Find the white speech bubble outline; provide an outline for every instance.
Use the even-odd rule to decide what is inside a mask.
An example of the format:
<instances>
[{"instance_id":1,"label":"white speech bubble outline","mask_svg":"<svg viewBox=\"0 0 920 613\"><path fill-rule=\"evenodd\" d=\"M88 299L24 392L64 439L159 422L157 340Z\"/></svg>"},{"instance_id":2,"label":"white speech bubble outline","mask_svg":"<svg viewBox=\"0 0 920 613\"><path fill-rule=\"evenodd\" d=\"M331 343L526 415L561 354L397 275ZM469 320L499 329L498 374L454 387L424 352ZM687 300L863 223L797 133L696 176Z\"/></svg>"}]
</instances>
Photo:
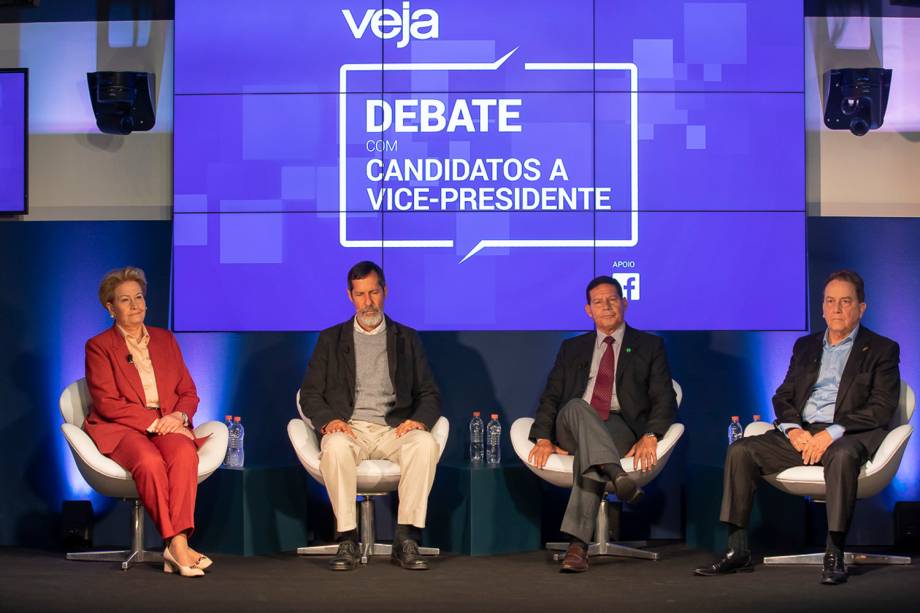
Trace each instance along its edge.
<instances>
[{"instance_id":1,"label":"white speech bubble outline","mask_svg":"<svg viewBox=\"0 0 920 613\"><path fill-rule=\"evenodd\" d=\"M504 56L492 63L404 63L382 64L343 64L340 69L340 93L339 136L340 140L339 155L339 186L340 190L339 217L339 240L342 247L403 247L408 248L431 247L454 247L454 240L351 240L347 238L346 157L346 128L347 76L349 71L384 71L405 70L409 71L432 70L496 70L518 49L517 46Z\"/></svg>"},{"instance_id":2,"label":"white speech bubble outline","mask_svg":"<svg viewBox=\"0 0 920 613\"><path fill-rule=\"evenodd\" d=\"M559 63L546 62L542 63L525 63L525 70L627 70L630 74L630 144L631 166L631 236L627 239L482 239L461 259L462 263L483 249L489 247L528 247L547 248L570 247L632 247L638 243L638 183L637 179L638 143L638 115L637 66L632 63L597 63L593 62ZM339 240L342 247L404 247L408 248L431 247L453 247L454 240L425 240L421 239L401 240L351 240L347 238L346 155L346 123L347 75L349 71L496 70L519 48L516 47L493 63L406 63L384 64L345 64L340 68L339 183L340 191Z\"/></svg>"}]
</instances>

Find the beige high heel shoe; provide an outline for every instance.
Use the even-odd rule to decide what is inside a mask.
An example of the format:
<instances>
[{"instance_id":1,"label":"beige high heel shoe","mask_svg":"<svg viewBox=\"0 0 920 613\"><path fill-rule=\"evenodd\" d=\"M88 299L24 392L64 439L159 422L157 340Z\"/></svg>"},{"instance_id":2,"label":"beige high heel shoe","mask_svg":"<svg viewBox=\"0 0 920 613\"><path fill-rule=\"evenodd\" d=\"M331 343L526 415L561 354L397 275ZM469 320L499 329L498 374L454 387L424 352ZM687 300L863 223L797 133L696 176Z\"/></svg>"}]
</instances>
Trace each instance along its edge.
<instances>
[{"instance_id":1,"label":"beige high heel shoe","mask_svg":"<svg viewBox=\"0 0 920 613\"><path fill-rule=\"evenodd\" d=\"M169 574L177 572L184 577L197 577L204 576L205 573L202 569L191 566L184 566L178 563L167 546L164 551L163 555L164 559L164 572Z\"/></svg>"},{"instance_id":2,"label":"beige high heel shoe","mask_svg":"<svg viewBox=\"0 0 920 613\"><path fill-rule=\"evenodd\" d=\"M205 570L211 566L213 562L209 557L201 553L199 559L193 566L193 568L197 568L203 570Z\"/></svg>"}]
</instances>

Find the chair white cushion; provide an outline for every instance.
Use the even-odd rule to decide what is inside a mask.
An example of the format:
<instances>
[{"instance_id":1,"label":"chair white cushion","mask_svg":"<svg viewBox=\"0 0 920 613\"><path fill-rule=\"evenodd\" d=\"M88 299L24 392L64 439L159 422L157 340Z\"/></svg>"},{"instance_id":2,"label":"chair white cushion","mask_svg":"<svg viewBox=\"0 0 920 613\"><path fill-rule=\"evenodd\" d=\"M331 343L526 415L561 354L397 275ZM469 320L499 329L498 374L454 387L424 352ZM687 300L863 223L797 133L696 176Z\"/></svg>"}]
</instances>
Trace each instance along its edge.
<instances>
[{"instance_id":1,"label":"chair white cushion","mask_svg":"<svg viewBox=\"0 0 920 613\"><path fill-rule=\"evenodd\" d=\"M229 440L229 433L225 424L217 421L208 421L193 429L196 438L209 437L198 450L199 463L198 468L198 484L203 481L221 466L225 458Z\"/></svg>"},{"instance_id":2,"label":"chair white cushion","mask_svg":"<svg viewBox=\"0 0 920 613\"><path fill-rule=\"evenodd\" d=\"M61 396L60 401L61 412L66 422L62 426L62 431L70 447L79 471L90 486L98 492L109 497L128 498L138 498L137 490L129 472L114 461L100 453L94 442L82 428L83 422L91 407L91 401L84 378L67 386ZM212 421L203 424L194 429L196 437L210 437L199 449L198 482L202 482L220 466L225 456L228 440L228 430L222 422Z\"/></svg>"},{"instance_id":3,"label":"chair white cushion","mask_svg":"<svg viewBox=\"0 0 920 613\"><path fill-rule=\"evenodd\" d=\"M290 420L287 429L289 437L298 459L310 475L320 483L324 483L320 469L320 445L309 419L302 417ZM393 491L398 487L400 476L400 468L398 464L387 460L364 460L358 465L357 476L357 489L360 494L381 494ZM431 432L439 446L439 457L443 453L449 433L449 421L444 417L440 417Z\"/></svg>"},{"instance_id":4,"label":"chair white cushion","mask_svg":"<svg viewBox=\"0 0 920 613\"><path fill-rule=\"evenodd\" d=\"M534 444L529 438L529 432L535 419L528 417L517 419L513 424L510 433L512 445L517 455L526 466L539 477L557 486L568 488L572 487L574 457L570 455L551 454L543 468L539 470L527 461ZM668 429L657 448L658 461L653 469L643 473L635 468L633 458L621 458L620 462L622 467L639 486L645 485L656 477L664 467L674 447L684 432L684 425L675 422ZM672 380L678 408L682 401L682 389L678 382ZM612 491L612 483L607 489Z\"/></svg>"},{"instance_id":5,"label":"chair white cushion","mask_svg":"<svg viewBox=\"0 0 920 613\"><path fill-rule=\"evenodd\" d=\"M876 495L890 483L899 468L900 462L912 433L912 427L907 422L912 416L915 404L915 396L911 387L902 381L900 391L899 405L891 421L893 428L886 435L873 458L864 464L859 471L857 497L861 499ZM765 475L764 479L782 491L799 496L806 496L821 500L826 497L826 486L823 466L798 466L770 475ZM746 426L744 437L759 436L775 428L772 424L756 422Z\"/></svg>"},{"instance_id":6,"label":"chair white cushion","mask_svg":"<svg viewBox=\"0 0 920 613\"><path fill-rule=\"evenodd\" d=\"M570 455L551 454L543 468L538 469L527 461L534 444L528 437L534 419L529 417L516 419L511 428L511 441L516 454L529 469L541 478L557 486L571 488L573 481L573 469L574 457ZM643 472L635 468L633 458L620 458L621 466L638 485L642 486L653 480L664 467L675 445L684 432L684 425L677 423L673 423L657 446L658 460L653 470Z\"/></svg>"}]
</instances>

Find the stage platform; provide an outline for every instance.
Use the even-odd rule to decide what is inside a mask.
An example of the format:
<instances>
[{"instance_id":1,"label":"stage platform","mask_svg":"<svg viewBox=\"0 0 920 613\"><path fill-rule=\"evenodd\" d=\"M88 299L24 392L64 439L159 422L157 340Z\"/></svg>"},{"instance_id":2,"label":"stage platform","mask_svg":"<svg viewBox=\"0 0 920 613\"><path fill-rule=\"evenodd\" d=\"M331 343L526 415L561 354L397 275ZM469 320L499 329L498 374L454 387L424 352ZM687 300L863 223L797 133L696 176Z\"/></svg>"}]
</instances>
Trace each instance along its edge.
<instances>
[{"instance_id":1,"label":"stage platform","mask_svg":"<svg viewBox=\"0 0 920 613\"><path fill-rule=\"evenodd\" d=\"M161 568L147 564L123 572L113 563L67 562L61 552L0 548L0 609L11 611L260 611L495 611L565 612L570 611L731 611L748 613L752 611L909 611L920 601L920 565L854 567L848 584L831 587L818 585L819 568L758 566L753 574L706 578L692 576L692 568L711 560L711 553L686 548L682 543L655 546L662 558L658 562L618 559L594 560L589 571L581 575L562 575L547 552L475 557L449 554L433 560L429 572L408 572L390 564L388 558L379 558L353 572L334 573L326 569L326 558L298 558L294 553L251 557L216 554L211 572L202 579L187 579L164 574Z\"/></svg>"}]
</instances>

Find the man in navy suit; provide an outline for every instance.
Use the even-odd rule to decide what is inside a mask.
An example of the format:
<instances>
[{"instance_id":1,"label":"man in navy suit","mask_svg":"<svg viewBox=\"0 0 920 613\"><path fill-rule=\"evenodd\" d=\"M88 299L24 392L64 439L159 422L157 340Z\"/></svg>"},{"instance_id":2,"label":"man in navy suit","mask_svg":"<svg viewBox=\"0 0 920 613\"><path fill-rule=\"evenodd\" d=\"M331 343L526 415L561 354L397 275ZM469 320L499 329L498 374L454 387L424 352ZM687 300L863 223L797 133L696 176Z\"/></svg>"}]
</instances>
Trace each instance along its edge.
<instances>
[{"instance_id":1,"label":"man in navy suit","mask_svg":"<svg viewBox=\"0 0 920 613\"><path fill-rule=\"evenodd\" d=\"M729 550L713 564L695 569L695 573L704 576L753 571L746 530L757 480L764 474L774 474L794 466L823 465L826 484L828 534L821 583L832 585L846 582L843 548L855 505L859 470L875 453L885 436L888 425L898 404L900 383L898 344L859 325L866 308L863 280L857 273L845 270L832 273L825 282L823 308L827 330L797 339L786 376L773 398L777 429L760 436L745 438L730 445L726 459L720 520L727 525L729 532Z\"/></svg>"},{"instance_id":2,"label":"man in navy suit","mask_svg":"<svg viewBox=\"0 0 920 613\"><path fill-rule=\"evenodd\" d=\"M574 454L573 486L561 529L572 537L561 568L562 572L582 572L588 569L587 543L591 540L599 506L607 484L613 482L618 499L635 505L643 493L620 465L621 456L634 457L635 467L649 471L657 461L657 445L675 419L677 403L662 339L627 326L624 317L628 305L618 281L608 276L599 276L587 285L585 311L594 323L596 330L563 342L543 393L529 437L536 442L528 462L541 469L553 453Z\"/></svg>"}]
</instances>

